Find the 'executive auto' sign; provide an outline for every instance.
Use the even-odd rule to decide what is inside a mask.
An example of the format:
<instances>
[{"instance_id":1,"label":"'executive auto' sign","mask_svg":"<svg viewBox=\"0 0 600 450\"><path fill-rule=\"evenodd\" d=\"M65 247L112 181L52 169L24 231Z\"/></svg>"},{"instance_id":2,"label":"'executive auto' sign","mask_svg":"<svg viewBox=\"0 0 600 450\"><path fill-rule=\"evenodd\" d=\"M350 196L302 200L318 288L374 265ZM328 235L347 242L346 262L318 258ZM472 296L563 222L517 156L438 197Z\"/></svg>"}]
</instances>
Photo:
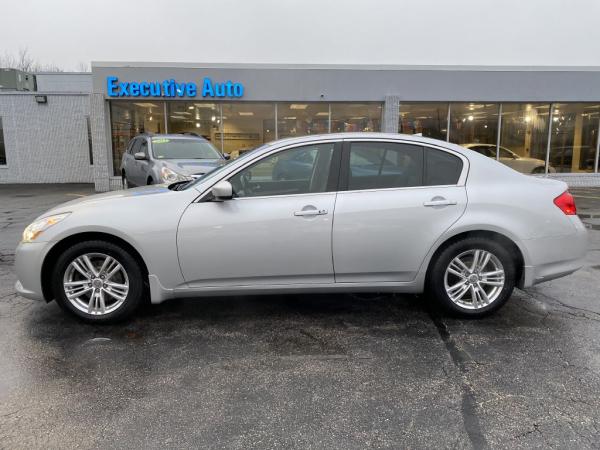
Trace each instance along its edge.
<instances>
[{"instance_id":1,"label":"'executive auto' sign","mask_svg":"<svg viewBox=\"0 0 600 450\"><path fill-rule=\"evenodd\" d=\"M207 98L238 98L244 96L244 86L240 83L230 81L219 83L215 83L209 78L204 78L200 89L196 82L185 82L179 83L173 79L160 81L124 82L120 82L117 77L110 76L106 78L107 94L110 97L187 97L193 98L199 96Z\"/></svg>"}]
</instances>

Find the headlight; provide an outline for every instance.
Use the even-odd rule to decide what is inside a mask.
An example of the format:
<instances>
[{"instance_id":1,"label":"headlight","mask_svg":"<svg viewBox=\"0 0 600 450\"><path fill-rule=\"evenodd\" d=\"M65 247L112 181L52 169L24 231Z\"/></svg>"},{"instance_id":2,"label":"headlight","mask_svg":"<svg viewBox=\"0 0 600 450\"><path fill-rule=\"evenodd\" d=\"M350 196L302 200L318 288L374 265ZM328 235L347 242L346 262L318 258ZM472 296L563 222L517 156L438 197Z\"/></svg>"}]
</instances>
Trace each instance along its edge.
<instances>
[{"instance_id":1,"label":"headlight","mask_svg":"<svg viewBox=\"0 0 600 450\"><path fill-rule=\"evenodd\" d=\"M161 172L161 178L163 182L167 182L171 183L179 181L182 181L191 180L191 178L177 173L167 167L162 167Z\"/></svg>"},{"instance_id":2,"label":"headlight","mask_svg":"<svg viewBox=\"0 0 600 450\"><path fill-rule=\"evenodd\" d=\"M66 218L71 212L66 213L58 214L46 217L35 221L28 226L26 228L23 233L22 242L26 243L34 241L42 232Z\"/></svg>"}]
</instances>

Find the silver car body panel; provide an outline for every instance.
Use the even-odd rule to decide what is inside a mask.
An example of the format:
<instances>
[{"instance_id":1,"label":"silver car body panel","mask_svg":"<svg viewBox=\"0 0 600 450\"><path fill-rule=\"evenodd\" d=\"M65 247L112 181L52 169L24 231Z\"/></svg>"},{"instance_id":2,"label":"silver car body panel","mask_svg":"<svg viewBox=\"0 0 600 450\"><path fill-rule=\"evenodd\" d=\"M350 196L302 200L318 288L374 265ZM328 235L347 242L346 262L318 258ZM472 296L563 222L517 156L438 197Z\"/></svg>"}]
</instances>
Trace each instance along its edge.
<instances>
[{"instance_id":1,"label":"silver car body panel","mask_svg":"<svg viewBox=\"0 0 600 450\"><path fill-rule=\"evenodd\" d=\"M522 175L487 157L453 144L420 137L377 133L345 133L287 139L266 145L198 180L193 187L175 192L161 185L95 195L59 205L40 217L71 211L69 216L40 235L34 243L21 243L16 251L17 290L24 296L42 300L41 269L45 257L53 246L71 235L93 232L111 234L127 242L138 252L148 268L151 299L155 304L171 298L214 295L341 291L422 292L429 263L436 250L448 239L468 231L493 231L504 235L516 244L524 259L524 273L520 285L525 287L573 272L582 266L587 244L587 232L577 216L566 216L552 201L568 188L564 182ZM234 199L222 202L202 202L212 186L268 155L291 147L320 142L335 142L344 140L393 141L429 146L453 153L464 161L458 185L354 191ZM295 216L294 212L313 207L328 212L315 216ZM439 198L448 199L450 204L428 207L423 204Z\"/></svg>"}]
</instances>

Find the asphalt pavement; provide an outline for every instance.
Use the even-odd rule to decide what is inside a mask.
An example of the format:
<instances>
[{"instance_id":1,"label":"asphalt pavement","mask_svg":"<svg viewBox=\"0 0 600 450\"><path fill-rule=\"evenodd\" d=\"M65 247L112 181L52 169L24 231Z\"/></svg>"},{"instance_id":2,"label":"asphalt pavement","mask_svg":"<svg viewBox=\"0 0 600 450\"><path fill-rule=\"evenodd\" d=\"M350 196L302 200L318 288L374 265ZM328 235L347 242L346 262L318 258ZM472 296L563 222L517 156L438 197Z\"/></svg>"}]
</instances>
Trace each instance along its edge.
<instances>
[{"instance_id":1,"label":"asphalt pavement","mask_svg":"<svg viewBox=\"0 0 600 450\"><path fill-rule=\"evenodd\" d=\"M590 227L590 246L585 268L570 276L515 293L506 306L493 316L482 320L461 320L438 316L422 297L393 295L303 295L232 297L178 300L144 308L133 320L117 326L87 326L64 314L55 303L45 304L22 299L14 291L14 250L27 223L53 205L93 192L90 185L0 186L0 448L329 448L529 448L533 447L600 448L600 189L574 189L581 217Z\"/></svg>"}]
</instances>

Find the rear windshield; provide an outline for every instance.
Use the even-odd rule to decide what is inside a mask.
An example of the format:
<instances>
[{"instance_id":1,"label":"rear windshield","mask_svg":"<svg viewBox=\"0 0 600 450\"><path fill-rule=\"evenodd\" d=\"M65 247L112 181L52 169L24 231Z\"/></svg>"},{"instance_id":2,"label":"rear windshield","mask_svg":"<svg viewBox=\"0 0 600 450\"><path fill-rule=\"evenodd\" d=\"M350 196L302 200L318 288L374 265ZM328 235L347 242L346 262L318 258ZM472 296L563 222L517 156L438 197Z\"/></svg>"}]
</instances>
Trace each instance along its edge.
<instances>
[{"instance_id":1,"label":"rear windshield","mask_svg":"<svg viewBox=\"0 0 600 450\"><path fill-rule=\"evenodd\" d=\"M206 141L190 139L164 138L152 138L152 150L154 158L159 159L217 159L221 158L220 153L216 150L212 144Z\"/></svg>"}]
</instances>

